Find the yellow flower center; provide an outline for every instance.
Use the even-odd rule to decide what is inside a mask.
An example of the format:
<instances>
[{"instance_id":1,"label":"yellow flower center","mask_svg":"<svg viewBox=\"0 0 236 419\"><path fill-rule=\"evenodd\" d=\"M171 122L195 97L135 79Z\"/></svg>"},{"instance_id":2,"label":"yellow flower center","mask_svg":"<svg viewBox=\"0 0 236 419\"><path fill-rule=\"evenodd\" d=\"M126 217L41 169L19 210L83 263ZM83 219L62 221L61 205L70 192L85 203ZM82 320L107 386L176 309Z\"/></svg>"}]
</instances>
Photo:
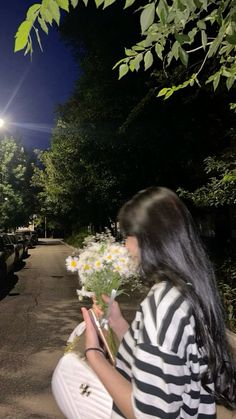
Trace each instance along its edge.
<instances>
[{"instance_id":1,"label":"yellow flower center","mask_svg":"<svg viewBox=\"0 0 236 419\"><path fill-rule=\"evenodd\" d=\"M71 267L74 268L78 265L77 264L75 260L72 260L71 263Z\"/></svg>"},{"instance_id":2,"label":"yellow flower center","mask_svg":"<svg viewBox=\"0 0 236 419\"><path fill-rule=\"evenodd\" d=\"M101 266L101 262L99 261L98 260L95 264L96 267L100 267Z\"/></svg>"}]
</instances>

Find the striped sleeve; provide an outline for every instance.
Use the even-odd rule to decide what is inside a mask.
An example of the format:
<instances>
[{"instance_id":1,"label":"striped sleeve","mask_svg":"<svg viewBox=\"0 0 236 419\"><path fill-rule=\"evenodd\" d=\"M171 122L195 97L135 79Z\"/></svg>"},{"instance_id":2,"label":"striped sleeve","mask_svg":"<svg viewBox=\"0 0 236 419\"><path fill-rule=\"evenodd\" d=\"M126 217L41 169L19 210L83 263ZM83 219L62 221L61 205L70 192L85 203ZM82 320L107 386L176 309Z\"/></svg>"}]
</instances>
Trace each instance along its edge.
<instances>
[{"instance_id":1,"label":"striped sleeve","mask_svg":"<svg viewBox=\"0 0 236 419\"><path fill-rule=\"evenodd\" d=\"M170 419L179 417L181 408L183 404L182 396L191 380L190 373L183 360L173 353L169 351L164 350L160 347L144 343L137 346L135 352L135 358L133 368L133 386L132 399L135 416L137 418L147 418L151 417L166 418Z\"/></svg>"}]
</instances>

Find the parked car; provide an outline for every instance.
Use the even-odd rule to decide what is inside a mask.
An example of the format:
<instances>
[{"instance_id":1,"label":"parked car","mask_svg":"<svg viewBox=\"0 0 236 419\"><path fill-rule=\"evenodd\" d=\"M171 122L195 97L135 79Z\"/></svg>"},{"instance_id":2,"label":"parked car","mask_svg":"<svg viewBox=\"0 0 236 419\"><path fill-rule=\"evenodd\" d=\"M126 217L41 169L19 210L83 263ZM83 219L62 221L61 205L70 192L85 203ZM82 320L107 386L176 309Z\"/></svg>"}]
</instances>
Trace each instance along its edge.
<instances>
[{"instance_id":1,"label":"parked car","mask_svg":"<svg viewBox=\"0 0 236 419\"><path fill-rule=\"evenodd\" d=\"M0 282L2 283L6 280L7 276L9 273L14 271L15 253L14 245L10 243L9 242L7 235L1 233L0 236Z\"/></svg>"},{"instance_id":2,"label":"parked car","mask_svg":"<svg viewBox=\"0 0 236 419\"><path fill-rule=\"evenodd\" d=\"M28 255L29 241L26 236L22 233L20 233L16 232L15 234L16 240L19 242L17 243L22 243L23 247L23 258L26 258Z\"/></svg>"},{"instance_id":3,"label":"parked car","mask_svg":"<svg viewBox=\"0 0 236 419\"><path fill-rule=\"evenodd\" d=\"M15 253L15 265L16 265L23 259L24 251L23 243L20 243L15 235L11 233L12 234L8 233L7 236L9 240L9 243L14 245Z\"/></svg>"}]
</instances>

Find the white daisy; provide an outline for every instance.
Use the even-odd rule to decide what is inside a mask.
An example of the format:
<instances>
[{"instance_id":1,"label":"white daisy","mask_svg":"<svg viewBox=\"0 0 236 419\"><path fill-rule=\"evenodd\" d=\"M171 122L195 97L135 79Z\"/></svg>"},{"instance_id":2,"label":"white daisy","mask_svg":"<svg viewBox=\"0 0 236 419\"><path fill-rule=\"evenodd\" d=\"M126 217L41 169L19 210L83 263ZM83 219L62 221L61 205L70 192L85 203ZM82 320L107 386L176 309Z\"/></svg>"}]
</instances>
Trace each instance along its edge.
<instances>
[{"instance_id":1,"label":"white daisy","mask_svg":"<svg viewBox=\"0 0 236 419\"><path fill-rule=\"evenodd\" d=\"M85 297L91 298L95 295L94 294L93 292L86 291L83 286L81 290L78 290L77 288L76 292L80 302L81 300L82 302L84 296Z\"/></svg>"},{"instance_id":2,"label":"white daisy","mask_svg":"<svg viewBox=\"0 0 236 419\"><path fill-rule=\"evenodd\" d=\"M66 259L66 267L68 271L75 272L78 270L78 265L79 259L76 257L68 256Z\"/></svg>"}]
</instances>

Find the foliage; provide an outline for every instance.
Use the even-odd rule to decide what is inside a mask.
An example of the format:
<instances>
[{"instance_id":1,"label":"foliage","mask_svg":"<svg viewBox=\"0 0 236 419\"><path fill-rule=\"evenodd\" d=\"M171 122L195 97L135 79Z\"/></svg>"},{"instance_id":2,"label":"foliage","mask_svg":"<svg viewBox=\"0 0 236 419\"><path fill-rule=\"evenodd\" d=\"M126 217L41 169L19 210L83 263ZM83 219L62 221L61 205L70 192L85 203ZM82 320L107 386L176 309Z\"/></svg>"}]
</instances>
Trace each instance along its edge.
<instances>
[{"instance_id":1,"label":"foliage","mask_svg":"<svg viewBox=\"0 0 236 419\"><path fill-rule=\"evenodd\" d=\"M235 285L236 281L236 263L230 258L224 261L223 263L219 264L217 271L218 281L219 290L221 295L223 304L226 312L226 319L228 328L236 334L236 289Z\"/></svg>"},{"instance_id":2,"label":"foliage","mask_svg":"<svg viewBox=\"0 0 236 419\"><path fill-rule=\"evenodd\" d=\"M179 195L183 198L189 199L195 206L206 207L212 206L215 207L227 205L236 205L236 155L232 148L229 152L223 153L220 159L215 156L209 157L204 160L205 171L207 175L212 175L206 185L197 188L193 193L180 188L178 190Z\"/></svg>"},{"instance_id":3,"label":"foliage","mask_svg":"<svg viewBox=\"0 0 236 419\"><path fill-rule=\"evenodd\" d=\"M39 198L42 203L42 210L48 214L52 213L57 216L64 217L64 221L66 225L71 224L72 231L76 231L78 227L88 224L92 222L102 225L104 219L107 220L108 214L112 212L116 200L113 190L116 181L115 180L106 164L106 159L102 158L104 151L99 143L95 141L97 135L94 131L94 136L87 139L87 135L79 127L75 134L75 124L70 125L64 124L63 127L59 125L54 131L51 149L42 153L40 157L44 167L38 168L34 177L34 184L42 188Z\"/></svg>"},{"instance_id":4,"label":"foliage","mask_svg":"<svg viewBox=\"0 0 236 419\"><path fill-rule=\"evenodd\" d=\"M79 232L74 233L70 236L65 239L66 243L67 243L72 246L76 248L82 248L84 243L84 239L88 236L88 228L86 227L79 229Z\"/></svg>"},{"instance_id":5,"label":"foliage","mask_svg":"<svg viewBox=\"0 0 236 419\"><path fill-rule=\"evenodd\" d=\"M32 162L25 150L17 141L12 138L1 138L0 145L0 224L0 228L3 229L14 228L18 226L24 225L29 222L30 216L32 216L34 212L34 206L33 189L31 186L31 178L33 170L32 166Z\"/></svg>"},{"instance_id":6,"label":"foliage","mask_svg":"<svg viewBox=\"0 0 236 419\"><path fill-rule=\"evenodd\" d=\"M134 72L139 70L141 66L146 71L155 64L158 59L162 61L165 73L174 60L181 62L184 68L189 70L183 70L184 81L177 86L165 87L158 94L166 99L172 95L176 90L202 83L199 76L205 65L214 58L215 63L210 73L203 82L212 83L214 90L218 87L220 80L225 80L228 90L232 87L236 78L236 9L234 0L223 1L219 0L168 0L126 0L123 4L125 9L129 7L136 8L135 12L140 14L141 40L125 50L126 57L117 62L115 66L119 66L119 79L130 71ZM79 0L42 0L41 2L33 5L29 8L25 21L21 24L16 35L15 51L25 49L25 54L33 52L31 30L34 29L38 41L41 48L39 29L48 34L48 28L54 21L59 26L61 10L69 11L69 6L76 7ZM96 6L106 8L118 0L95 0ZM86 7L89 0L80 0Z\"/></svg>"}]
</instances>

